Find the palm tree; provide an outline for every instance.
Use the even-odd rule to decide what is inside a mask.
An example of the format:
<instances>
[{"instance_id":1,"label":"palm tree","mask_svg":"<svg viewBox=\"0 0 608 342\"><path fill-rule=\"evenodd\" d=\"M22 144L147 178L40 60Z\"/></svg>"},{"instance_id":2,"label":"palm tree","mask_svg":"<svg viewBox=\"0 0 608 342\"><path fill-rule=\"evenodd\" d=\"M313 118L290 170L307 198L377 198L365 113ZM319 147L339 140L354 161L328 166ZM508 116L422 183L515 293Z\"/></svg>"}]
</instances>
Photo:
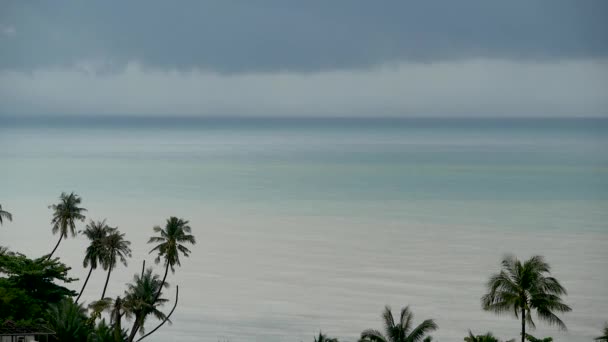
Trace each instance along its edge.
<instances>
[{"instance_id":1,"label":"palm tree","mask_svg":"<svg viewBox=\"0 0 608 342\"><path fill-rule=\"evenodd\" d=\"M158 251L155 263L159 263L163 257L165 265L165 272L162 281L163 285L165 282L170 267L173 274L175 271L174 265L181 266L179 256L180 252L187 258L191 252L188 248L184 246L184 243L190 243L194 245L196 242L194 236L189 234L192 228L188 225L189 222L180 218L174 217L170 217L167 221L164 229L159 226L154 226L153 231L161 235L152 237L149 239L148 243L158 243L150 252ZM162 290L162 286L159 288L155 298L159 297Z\"/></svg>"},{"instance_id":2,"label":"palm tree","mask_svg":"<svg viewBox=\"0 0 608 342\"><path fill-rule=\"evenodd\" d=\"M106 250L105 240L111 229L106 223L105 219L102 221L95 222L91 220L82 233L89 239L90 243L86 250L83 262L84 268L89 267L89 271L80 293L75 302L78 302L87 284L93 270L97 268L98 264L102 264L104 261Z\"/></svg>"},{"instance_id":3,"label":"palm tree","mask_svg":"<svg viewBox=\"0 0 608 342\"><path fill-rule=\"evenodd\" d=\"M597 341L604 342L608 342L608 322L606 322L604 328L603 332L603 336L596 337L595 340Z\"/></svg>"},{"instance_id":4,"label":"palm tree","mask_svg":"<svg viewBox=\"0 0 608 342\"><path fill-rule=\"evenodd\" d=\"M60 237L56 245L46 259L50 259L58 247L61 241L64 237L67 238L69 229L73 237L76 235L76 221L84 221L86 217L82 214L87 210L78 206L81 204L81 198L72 192L69 195L65 193L61 194L59 203L48 207L54 211L51 223L53 225L52 230L53 234L59 232Z\"/></svg>"},{"instance_id":5,"label":"palm tree","mask_svg":"<svg viewBox=\"0 0 608 342\"><path fill-rule=\"evenodd\" d=\"M129 318L132 317L132 313L124 305L124 300L118 295L115 300L107 298L92 302L89 307L92 311L92 316L100 317L102 311L109 311L110 317L110 325L111 325L114 337L113 341L125 341L127 338L127 332L122 329L122 316Z\"/></svg>"},{"instance_id":6,"label":"palm tree","mask_svg":"<svg viewBox=\"0 0 608 342\"><path fill-rule=\"evenodd\" d=\"M47 312L47 323L50 329L51 329L56 333L55 337L60 341L86 342L90 331L90 329L87 323L86 309L80 305L76 304L70 299L62 299L64 300L50 306Z\"/></svg>"},{"instance_id":7,"label":"palm tree","mask_svg":"<svg viewBox=\"0 0 608 342\"><path fill-rule=\"evenodd\" d=\"M127 257L131 257L130 242L124 239L125 234L120 233L116 228L110 228L107 235L103 240L104 249L102 266L109 271L106 280L102 294L101 299L105 297L106 290L112 269L116 266L118 259L127 267Z\"/></svg>"},{"instance_id":8,"label":"palm tree","mask_svg":"<svg viewBox=\"0 0 608 342\"><path fill-rule=\"evenodd\" d=\"M465 337L464 340L466 342L500 342L500 340L493 336L494 335L490 332L489 332L484 335L479 335L475 336L469 329L469 336ZM506 342L514 342L514 340L510 340Z\"/></svg>"},{"instance_id":9,"label":"palm tree","mask_svg":"<svg viewBox=\"0 0 608 342\"><path fill-rule=\"evenodd\" d=\"M314 342L339 342L337 338L328 338L326 334L322 334L322 332L319 332L319 336L314 338Z\"/></svg>"},{"instance_id":10,"label":"palm tree","mask_svg":"<svg viewBox=\"0 0 608 342\"><path fill-rule=\"evenodd\" d=\"M531 314L532 309L536 310L538 318L565 330L566 326L554 312L568 312L572 309L561 301L560 295L567 295L565 288L554 278L549 276L550 272L550 267L544 260L543 256L533 256L522 264L515 256L506 256L502 262L502 269L500 273L492 275L487 284L488 292L481 299L483 309L497 313L513 312L517 319L521 312L521 341L525 342L526 330L526 321L531 327L535 327Z\"/></svg>"},{"instance_id":11,"label":"palm tree","mask_svg":"<svg viewBox=\"0 0 608 342\"><path fill-rule=\"evenodd\" d=\"M137 274L134 277L134 284L128 284L128 290L125 292L124 307L133 314L135 320L129 336L128 341L132 342L138 330L141 330L142 334L145 321L149 315L154 315L157 319L162 320L167 316L157 308L169 300L162 298L155 298L161 287L169 287L168 283L161 281L158 275L152 273L152 269L148 268L141 276Z\"/></svg>"},{"instance_id":12,"label":"palm tree","mask_svg":"<svg viewBox=\"0 0 608 342\"><path fill-rule=\"evenodd\" d=\"M3 223L3 219L8 219L6 220L12 221L12 214L9 212L2 209L2 205L0 203L0 225L4 224Z\"/></svg>"},{"instance_id":13,"label":"palm tree","mask_svg":"<svg viewBox=\"0 0 608 342\"><path fill-rule=\"evenodd\" d=\"M384 321L385 331L384 336L379 330L369 329L362 332L360 342L407 342L430 341L430 337L424 337L430 332L438 329L438 325L431 319L424 320L421 324L414 328L412 322L414 314L409 311L409 306L402 308L399 321L395 323L390 307L386 306L382 316Z\"/></svg>"}]
</instances>

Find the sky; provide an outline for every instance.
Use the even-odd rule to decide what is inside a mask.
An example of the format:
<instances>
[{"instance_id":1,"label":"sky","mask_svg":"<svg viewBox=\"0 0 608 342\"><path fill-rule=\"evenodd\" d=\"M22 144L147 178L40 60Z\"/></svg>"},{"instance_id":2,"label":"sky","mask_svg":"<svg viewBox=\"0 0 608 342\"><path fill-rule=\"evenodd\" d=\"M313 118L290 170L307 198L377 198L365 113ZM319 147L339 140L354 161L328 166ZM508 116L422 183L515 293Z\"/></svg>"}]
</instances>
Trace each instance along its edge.
<instances>
[{"instance_id":1,"label":"sky","mask_svg":"<svg viewBox=\"0 0 608 342\"><path fill-rule=\"evenodd\" d=\"M545 116L573 117L608 116L608 19L608 2L602 0L476 1L292 1L41 1L5 0L0 3L0 115L12 116L43 115L239 116Z\"/></svg>"}]
</instances>

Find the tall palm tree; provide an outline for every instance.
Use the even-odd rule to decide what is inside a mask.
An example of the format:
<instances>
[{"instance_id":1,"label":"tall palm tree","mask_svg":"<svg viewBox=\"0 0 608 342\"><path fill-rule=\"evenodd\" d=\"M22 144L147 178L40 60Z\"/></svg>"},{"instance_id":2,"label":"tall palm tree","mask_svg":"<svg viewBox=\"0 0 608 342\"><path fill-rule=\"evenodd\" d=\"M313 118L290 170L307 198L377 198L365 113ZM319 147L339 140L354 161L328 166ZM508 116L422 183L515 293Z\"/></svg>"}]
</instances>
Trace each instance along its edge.
<instances>
[{"instance_id":1,"label":"tall palm tree","mask_svg":"<svg viewBox=\"0 0 608 342\"><path fill-rule=\"evenodd\" d=\"M133 341L138 330L144 331L143 327L148 316L152 315L161 321L167 316L157 308L169 300L162 298L155 298L161 287L169 287L168 283L161 281L158 275L152 273L152 269L148 268L142 275L135 274L134 279L134 283L128 284L128 288L125 294L124 303L124 307L133 314L135 320L128 339L129 342Z\"/></svg>"},{"instance_id":2,"label":"tall palm tree","mask_svg":"<svg viewBox=\"0 0 608 342\"><path fill-rule=\"evenodd\" d=\"M3 223L3 219L8 219L6 220L12 221L12 214L9 212L2 209L2 205L0 203L0 225L4 224Z\"/></svg>"},{"instance_id":3,"label":"tall palm tree","mask_svg":"<svg viewBox=\"0 0 608 342\"><path fill-rule=\"evenodd\" d=\"M165 283L169 268L170 268L173 274L175 271L174 265L181 266L179 255L180 251L187 258L191 252L184 244L189 243L194 245L196 242L195 237L191 234L191 228L188 221L175 217L170 217L167 221L164 229L159 226L153 228L154 232L159 233L159 236L154 236L149 239L148 243L158 243L150 252L159 252L154 262L158 264L163 258L165 265L165 270L162 283ZM162 290L162 286L159 288L155 298L159 297Z\"/></svg>"},{"instance_id":4,"label":"tall palm tree","mask_svg":"<svg viewBox=\"0 0 608 342\"><path fill-rule=\"evenodd\" d=\"M560 295L567 295L565 288L554 278L549 276L551 269L542 256L533 256L522 264L515 256L506 256L502 262L502 269L499 273L492 275L487 284L488 292L481 299L483 309L497 313L513 312L517 319L521 313L521 341L525 342L526 332L526 322L534 329L535 325L532 319L531 311L536 310L538 318L565 330L565 325L555 312L568 312L572 309L561 301Z\"/></svg>"},{"instance_id":5,"label":"tall palm tree","mask_svg":"<svg viewBox=\"0 0 608 342\"><path fill-rule=\"evenodd\" d=\"M326 334L322 334L322 332L319 332L319 336L314 338L314 342L339 342L337 338L328 338Z\"/></svg>"},{"instance_id":6,"label":"tall palm tree","mask_svg":"<svg viewBox=\"0 0 608 342\"><path fill-rule=\"evenodd\" d=\"M432 337L424 337L429 333L438 329L438 325L431 319L427 319L414 328L412 322L414 314L410 311L409 306L402 308L399 321L395 322L390 306L386 306L382 316L384 321L384 336L379 330L369 329L362 332L360 342L409 342L430 341Z\"/></svg>"},{"instance_id":7,"label":"tall palm tree","mask_svg":"<svg viewBox=\"0 0 608 342\"><path fill-rule=\"evenodd\" d=\"M606 322L605 325L603 332L603 336L596 337L595 340L597 341L604 342L608 342L608 322Z\"/></svg>"},{"instance_id":8,"label":"tall palm tree","mask_svg":"<svg viewBox=\"0 0 608 342\"><path fill-rule=\"evenodd\" d=\"M75 302L78 302L87 284L93 270L97 268L98 264L103 264L106 252L106 247L105 240L108 234L112 229L106 224L106 220L95 222L91 220L82 233L84 235L89 239L90 243L86 250L83 262L84 268L89 267L89 271L79 295Z\"/></svg>"},{"instance_id":9,"label":"tall palm tree","mask_svg":"<svg viewBox=\"0 0 608 342\"><path fill-rule=\"evenodd\" d=\"M48 207L53 210L53 217L51 221L53 235L59 232L60 237L56 245L52 251L46 259L50 259L58 247L63 238L68 236L68 231L70 231L73 238L76 234L76 221L83 221L86 219L83 213L87 210L78 206L81 204L81 198L72 192L69 195L65 193L61 193L59 202Z\"/></svg>"},{"instance_id":10,"label":"tall palm tree","mask_svg":"<svg viewBox=\"0 0 608 342\"><path fill-rule=\"evenodd\" d=\"M102 264L103 268L109 270L101 297L102 300L105 296L106 290L112 269L116 266L118 259L127 267L127 257L131 257L130 242L124 239L125 234L121 233L115 228L110 228L107 236L103 240L104 251Z\"/></svg>"}]
</instances>

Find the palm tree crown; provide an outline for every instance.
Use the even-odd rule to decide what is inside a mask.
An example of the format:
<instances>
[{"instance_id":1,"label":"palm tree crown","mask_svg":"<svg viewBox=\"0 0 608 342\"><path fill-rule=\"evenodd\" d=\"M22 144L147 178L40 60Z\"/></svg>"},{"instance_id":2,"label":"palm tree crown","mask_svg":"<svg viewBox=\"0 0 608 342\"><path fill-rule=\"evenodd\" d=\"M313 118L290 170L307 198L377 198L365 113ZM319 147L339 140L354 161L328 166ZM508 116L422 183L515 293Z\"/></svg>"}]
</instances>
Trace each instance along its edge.
<instances>
[{"instance_id":1,"label":"palm tree crown","mask_svg":"<svg viewBox=\"0 0 608 342\"><path fill-rule=\"evenodd\" d=\"M314 342L339 342L337 338L331 338L326 335L327 334L322 334L322 332L319 332L319 336L314 338Z\"/></svg>"},{"instance_id":2,"label":"palm tree crown","mask_svg":"<svg viewBox=\"0 0 608 342\"><path fill-rule=\"evenodd\" d=\"M107 254L105 240L107 236L113 229L106 224L106 220L95 222L91 220L82 233L84 235L89 239L90 243L85 252L85 256L83 262L83 266L90 269L87 276L76 302L78 302L87 284L93 270L97 268L98 264L103 264Z\"/></svg>"},{"instance_id":3,"label":"palm tree crown","mask_svg":"<svg viewBox=\"0 0 608 342\"><path fill-rule=\"evenodd\" d=\"M494 337L492 333L490 332L489 332L484 335L474 335L469 329L469 336L465 337L464 340L466 342L500 342L499 338ZM514 342L514 340L510 340L506 342Z\"/></svg>"},{"instance_id":4,"label":"palm tree crown","mask_svg":"<svg viewBox=\"0 0 608 342\"><path fill-rule=\"evenodd\" d=\"M424 321L419 325L413 328L413 315L408 306L402 308L399 321L395 322L390 306L386 306L382 316L384 321L384 336L379 330L369 329L362 332L360 342L408 342L431 341L430 337L424 337L429 333L438 329L437 325L431 318Z\"/></svg>"},{"instance_id":5,"label":"palm tree crown","mask_svg":"<svg viewBox=\"0 0 608 342\"><path fill-rule=\"evenodd\" d=\"M59 233L60 237L55 247L48 257L50 259L56 250L63 238L67 238L69 230L74 237L76 234L76 221L83 221L86 219L83 213L87 210L78 206L81 204L81 198L72 192L71 194L62 193L60 197L60 203L49 206L49 208L53 210L53 216L51 221L53 234Z\"/></svg>"},{"instance_id":6,"label":"palm tree crown","mask_svg":"<svg viewBox=\"0 0 608 342\"><path fill-rule=\"evenodd\" d=\"M104 298L111 272L119 260L127 267L127 257L131 257L130 242L124 239L125 234L119 232L117 228L109 228L107 236L103 240L103 260L102 265L104 269L108 270L106 281L102 295L102 299Z\"/></svg>"},{"instance_id":7,"label":"palm tree crown","mask_svg":"<svg viewBox=\"0 0 608 342\"><path fill-rule=\"evenodd\" d=\"M0 225L3 224L3 219L8 219L6 220L12 221L12 214L9 212L2 209L2 205L0 203Z\"/></svg>"},{"instance_id":8,"label":"palm tree crown","mask_svg":"<svg viewBox=\"0 0 608 342\"><path fill-rule=\"evenodd\" d=\"M155 233L160 233L160 236L154 236L149 239L148 243L159 243L149 252L151 253L157 250L158 254L155 260L156 263L160 263L162 257L165 261L165 265L171 268L172 272L175 272L174 266L176 265L181 266L179 255L180 251L184 256L188 257L191 252L183 243L188 243L195 244L196 242L194 236L189 234L192 228L188 225L188 221L175 217L171 217L167 221L164 229L157 225L153 229Z\"/></svg>"},{"instance_id":9,"label":"palm tree crown","mask_svg":"<svg viewBox=\"0 0 608 342\"><path fill-rule=\"evenodd\" d=\"M481 298L483 310L499 313L512 312L518 319L521 312L522 325L521 340L525 342L525 326L527 322L532 327L536 327L531 315L531 310L536 310L539 319L546 321L550 324L556 325L562 329L567 328L560 318L556 316L554 312L568 312L572 309L561 301L560 295L567 295L566 289L554 278L549 276L550 272L550 267L541 256L534 256L522 264L515 256L507 256L502 262L502 269L500 273L492 275L487 284L488 293Z\"/></svg>"},{"instance_id":10,"label":"palm tree crown","mask_svg":"<svg viewBox=\"0 0 608 342\"><path fill-rule=\"evenodd\" d=\"M152 269L148 268L141 276L137 274L134 277L134 283L128 285L123 304L126 309L134 315L135 321L128 341L132 341L137 331L144 332L144 324L147 317L152 315L161 321L166 316L157 308L169 300L155 297L161 287L169 287L168 283L161 281L159 276L152 273Z\"/></svg>"}]
</instances>

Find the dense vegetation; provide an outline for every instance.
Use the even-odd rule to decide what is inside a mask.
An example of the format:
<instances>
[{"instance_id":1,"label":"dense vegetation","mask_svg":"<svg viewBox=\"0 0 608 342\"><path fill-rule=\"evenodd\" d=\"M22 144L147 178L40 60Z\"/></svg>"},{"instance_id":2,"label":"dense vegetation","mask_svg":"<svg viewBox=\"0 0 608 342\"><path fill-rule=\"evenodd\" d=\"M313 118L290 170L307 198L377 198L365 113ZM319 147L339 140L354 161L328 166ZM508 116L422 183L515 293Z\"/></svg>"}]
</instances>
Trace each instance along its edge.
<instances>
[{"instance_id":1,"label":"dense vegetation","mask_svg":"<svg viewBox=\"0 0 608 342\"><path fill-rule=\"evenodd\" d=\"M19 326L45 326L55 331L55 341L109 342L140 341L156 331L167 322L178 305L179 286L175 287L176 297L172 308L167 315L162 309L169 300L162 295L169 286L167 278L170 269L173 274L176 266L181 266L180 256L188 257L191 252L187 245L196 243L188 221L177 217L169 217L163 226L153 226L154 235L147 242L155 245L149 253L156 253L155 263L163 263L165 270L162 278L144 265L127 286L123 295L112 298L105 297L111 273L120 263L126 267L131 256L130 243L116 227L110 227L105 220L89 222L81 233L89 242L84 252L83 266L89 270L79 293L64 287L77 280L68 276L70 268L53 255L64 238L77 236L76 224L85 221L85 208L81 207L82 200L78 195L62 193L57 204L48 207L53 210L51 222L52 232L61 236L50 253L33 259L0 245L0 324L8 320ZM565 288L554 278L550 276L550 265L539 255L522 262L512 256L503 259L500 272L491 276L487 284L487 293L481 297L482 309L500 314L511 313L521 321L520 341L539 342L552 342L552 337L538 338L526 333L526 327L535 327L532 311L542 320L561 329L567 328L557 314L572 311L560 298L567 294ZM383 331L368 329L361 333L359 342L432 342L431 333L439 328L434 320L428 318L415 327L409 306L402 308L398 317L394 317L390 308L386 306L382 314ZM86 307L78 303L86 287L92 272L100 267L108 273L100 300L91 303ZM490 332L477 336L470 331L464 338L464 342L501 342ZM14 217L0 205L0 226ZM338 340L320 332L314 342L338 342ZM161 322L146 333L146 323L151 316ZM595 341L608 341L608 322L602 334ZM130 329L125 325L128 321L131 325Z\"/></svg>"},{"instance_id":2,"label":"dense vegetation","mask_svg":"<svg viewBox=\"0 0 608 342\"><path fill-rule=\"evenodd\" d=\"M142 340L166 323L177 306L178 286L173 307L167 315L161 310L169 300L163 297L163 290L168 288L170 284L166 280L169 268L175 273L175 266L181 266L180 255L188 257L191 251L185 246L196 242L187 221L171 216L164 227L157 226L153 228L156 235L150 238L150 243L155 243L150 253L156 253L156 263L164 262L166 266L163 279L150 268L141 270L126 287L123 296L109 298L105 296L112 270L120 264L127 266L131 254L130 243L118 228L109 226L105 221L89 221L84 230L77 233L86 237L89 243L84 252L83 265L89 271L79 293L64 287L78 280L68 276L70 268L53 256L63 239L76 236L78 222L84 222L86 209L81 207L82 199L74 193L62 193L57 204L48 207L53 210L51 222L52 232L60 237L50 253L33 259L0 246L0 324L9 321L19 327L46 327L55 332L54 341L92 342L129 342ZM86 307L78 303L85 289L91 273L99 267L103 268L107 273L104 287L99 300L91 303ZM159 324L146 334L146 323L151 316L160 320ZM13 219L12 215L0 207L0 224ZM125 327L126 319L131 323L130 329Z\"/></svg>"}]
</instances>

